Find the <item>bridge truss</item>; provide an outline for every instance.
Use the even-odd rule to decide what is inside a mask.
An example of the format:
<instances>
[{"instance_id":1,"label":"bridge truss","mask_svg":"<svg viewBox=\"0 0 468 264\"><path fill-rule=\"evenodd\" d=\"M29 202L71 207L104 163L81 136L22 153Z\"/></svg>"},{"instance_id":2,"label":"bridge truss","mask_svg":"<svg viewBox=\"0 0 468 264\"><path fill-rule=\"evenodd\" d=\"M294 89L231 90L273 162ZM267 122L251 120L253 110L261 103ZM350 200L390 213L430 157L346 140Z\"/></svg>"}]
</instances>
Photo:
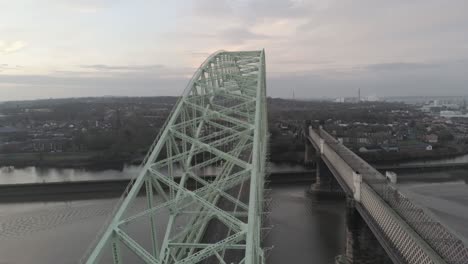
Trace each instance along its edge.
<instances>
[{"instance_id":1,"label":"bridge truss","mask_svg":"<svg viewBox=\"0 0 468 264\"><path fill-rule=\"evenodd\" d=\"M83 259L83 263L154 263L243 263L247 264L264 263L264 252L260 245L261 237L264 195L265 167L267 152L267 127L265 65L264 51L230 52L220 51L211 55L196 72L172 112L160 134L151 147L139 175L132 180L105 229Z\"/></svg>"},{"instance_id":2,"label":"bridge truss","mask_svg":"<svg viewBox=\"0 0 468 264\"><path fill-rule=\"evenodd\" d=\"M434 215L401 192L396 185L389 182L386 177L320 127L318 132L309 127L309 137L314 145L320 152L321 157L330 169L346 193L352 196L356 202L356 207L392 260L396 263L423 264L455 264L468 263L468 248L463 240L447 227L440 222Z\"/></svg>"}]
</instances>

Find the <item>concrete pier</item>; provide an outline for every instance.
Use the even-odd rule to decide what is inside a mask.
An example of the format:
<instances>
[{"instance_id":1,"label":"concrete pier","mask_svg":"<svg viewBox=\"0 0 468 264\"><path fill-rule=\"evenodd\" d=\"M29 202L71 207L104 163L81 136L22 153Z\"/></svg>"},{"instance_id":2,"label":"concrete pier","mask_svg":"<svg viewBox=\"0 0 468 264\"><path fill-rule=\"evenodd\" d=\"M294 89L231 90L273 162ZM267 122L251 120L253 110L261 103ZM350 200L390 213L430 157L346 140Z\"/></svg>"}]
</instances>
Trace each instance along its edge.
<instances>
[{"instance_id":1,"label":"concrete pier","mask_svg":"<svg viewBox=\"0 0 468 264\"><path fill-rule=\"evenodd\" d=\"M319 151L314 148L309 140L305 139L305 149L304 162L305 166L315 170L315 173L313 181L309 190L310 193L318 198L344 198L345 194L334 176L330 170L324 162Z\"/></svg>"},{"instance_id":2,"label":"concrete pier","mask_svg":"<svg viewBox=\"0 0 468 264\"><path fill-rule=\"evenodd\" d=\"M358 264L372 264L376 263L383 264L391 264L393 263L383 248L355 207L355 202L352 198L347 198L346 205L346 251L344 255L340 256L341 263Z\"/></svg>"}]
</instances>

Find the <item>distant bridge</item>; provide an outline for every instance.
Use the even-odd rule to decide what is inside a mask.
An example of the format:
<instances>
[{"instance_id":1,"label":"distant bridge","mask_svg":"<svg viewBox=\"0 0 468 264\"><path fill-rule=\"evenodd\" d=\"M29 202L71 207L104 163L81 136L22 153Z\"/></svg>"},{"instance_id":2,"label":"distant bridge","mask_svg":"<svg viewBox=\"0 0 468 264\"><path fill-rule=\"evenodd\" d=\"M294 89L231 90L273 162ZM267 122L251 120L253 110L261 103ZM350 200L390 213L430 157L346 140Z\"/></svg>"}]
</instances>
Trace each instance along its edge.
<instances>
[{"instance_id":1,"label":"distant bridge","mask_svg":"<svg viewBox=\"0 0 468 264\"><path fill-rule=\"evenodd\" d=\"M308 141L313 145L321 159L325 163L347 195L353 199L357 210L394 263L410 263L419 264L442 263L457 264L468 263L468 248L463 242L422 208L412 202L410 198L401 193L395 185L390 183L382 174L347 148L321 128L316 130L309 127L307 135Z\"/></svg>"}]
</instances>

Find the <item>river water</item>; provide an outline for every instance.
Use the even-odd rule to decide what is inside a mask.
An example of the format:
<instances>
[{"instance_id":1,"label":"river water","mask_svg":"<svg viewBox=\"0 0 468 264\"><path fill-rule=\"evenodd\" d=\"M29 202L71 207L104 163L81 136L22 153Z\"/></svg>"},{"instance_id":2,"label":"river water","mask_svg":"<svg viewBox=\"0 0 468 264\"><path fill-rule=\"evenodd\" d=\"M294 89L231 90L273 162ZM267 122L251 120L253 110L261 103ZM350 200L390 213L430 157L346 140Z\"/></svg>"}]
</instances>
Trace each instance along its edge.
<instances>
[{"instance_id":1,"label":"river water","mask_svg":"<svg viewBox=\"0 0 468 264\"><path fill-rule=\"evenodd\" d=\"M464 154L466 155L462 155L455 157L448 158L429 160L425 160L427 161L421 160L405 162L401 162L395 165L415 165L434 164L441 164L460 163L468 163L468 154Z\"/></svg>"},{"instance_id":2,"label":"river water","mask_svg":"<svg viewBox=\"0 0 468 264\"><path fill-rule=\"evenodd\" d=\"M81 257L96 236L114 206L116 199L76 200L61 202L0 203L0 263L20 264L76 263ZM312 259L317 263L332 263L335 256L343 253L344 249L345 223L344 225L345 205L344 200L324 200L318 201L308 193L309 184L272 184L271 213L267 222L273 227L264 244L275 247L269 253L268 263L279 264L294 259L294 263L309 263ZM130 178L140 170L137 166L125 166L122 171L109 170L101 171L94 171L75 169L41 169L32 167L24 168L0 168L0 184L29 183L117 179ZM304 171L305 167L274 164L271 167L272 171Z\"/></svg>"},{"instance_id":3,"label":"river water","mask_svg":"<svg viewBox=\"0 0 468 264\"><path fill-rule=\"evenodd\" d=\"M0 263L17 264L24 264L75 263L81 258L111 210L116 200L112 199L65 202L10 204L0 204ZM341 200L317 201L307 193L308 185L272 185L272 198L271 213L268 221L273 227L265 242L266 245L275 245L269 253L268 263L276 264L292 262L297 264L320 263L332 263L335 256L342 253L344 249L345 225L344 221L345 209L345 202Z\"/></svg>"},{"instance_id":4,"label":"river water","mask_svg":"<svg viewBox=\"0 0 468 264\"><path fill-rule=\"evenodd\" d=\"M0 184L12 184L35 183L63 182L70 181L88 181L101 180L124 179L129 179L137 175L141 169L140 166L129 165L125 165L122 170L115 170L111 169L105 170L94 170L70 168L49 168L27 167L23 168L5 167L0 167ZM304 171L305 167L298 165L274 164L270 164L270 170L274 172L279 172ZM209 167L204 169L203 173L210 175L216 173L216 167ZM181 170L175 168L175 174L181 174Z\"/></svg>"},{"instance_id":5,"label":"river water","mask_svg":"<svg viewBox=\"0 0 468 264\"><path fill-rule=\"evenodd\" d=\"M17 264L76 263L83 254L110 213L117 199L100 199L98 200L75 200L71 202L50 202L0 203L0 264ZM307 184L278 185L272 184L272 203L269 223L274 226L264 244L275 246L269 253L268 263L274 264L285 263L332 263L335 256L343 253L345 244L345 200L317 200L309 195ZM468 190L466 182L467 171L459 170L440 172L431 172L434 179L443 179L444 183L425 177L425 182L409 181L400 181L400 189L429 210L463 240L468 236ZM114 179L131 178L140 169L135 166L127 166L121 171L108 170L104 171L91 171L74 169L0 168L0 184ZM302 166L292 167L281 165L274 165L272 170L283 171L304 170ZM398 176L402 179L408 176L415 179L418 175L413 173L403 173Z\"/></svg>"}]
</instances>

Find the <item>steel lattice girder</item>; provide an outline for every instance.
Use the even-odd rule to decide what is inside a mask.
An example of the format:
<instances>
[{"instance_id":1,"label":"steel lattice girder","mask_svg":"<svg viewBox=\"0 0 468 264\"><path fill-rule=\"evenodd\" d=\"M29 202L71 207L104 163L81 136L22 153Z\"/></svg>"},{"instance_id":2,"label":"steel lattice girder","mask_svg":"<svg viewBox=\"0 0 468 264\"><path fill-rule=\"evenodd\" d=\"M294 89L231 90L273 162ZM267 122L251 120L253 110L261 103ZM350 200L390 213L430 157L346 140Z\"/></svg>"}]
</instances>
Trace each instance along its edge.
<instances>
[{"instance_id":1,"label":"steel lattice girder","mask_svg":"<svg viewBox=\"0 0 468 264\"><path fill-rule=\"evenodd\" d=\"M264 50L258 51L231 52L221 51L212 54L197 70L171 114L162 131L151 147L140 172L131 182L119 203L115 212L96 242L92 246L83 259L84 264L100 263L106 254L115 263L124 263L127 257L121 247L123 246L143 263L197 263L207 259L217 263L242 263L249 264L264 263L264 254L260 244L260 237L267 150L267 126L265 64ZM144 219L149 223L147 227L150 245L139 242L139 236L132 235L130 226ZM142 199L136 196L144 192L146 205L142 208L132 206ZM162 221L157 219L162 210L169 215ZM158 225L166 226L164 231L158 233ZM176 229L182 218L184 227ZM208 177L206 170L216 171Z\"/></svg>"}]
</instances>

